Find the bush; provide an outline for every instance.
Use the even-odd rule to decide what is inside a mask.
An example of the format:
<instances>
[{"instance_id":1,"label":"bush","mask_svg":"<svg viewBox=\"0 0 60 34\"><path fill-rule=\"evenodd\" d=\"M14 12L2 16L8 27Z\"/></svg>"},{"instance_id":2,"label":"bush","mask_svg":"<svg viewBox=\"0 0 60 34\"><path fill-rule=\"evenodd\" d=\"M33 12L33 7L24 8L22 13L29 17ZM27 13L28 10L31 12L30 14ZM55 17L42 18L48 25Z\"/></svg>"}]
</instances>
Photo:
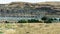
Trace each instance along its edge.
<instances>
[{"instance_id":1,"label":"bush","mask_svg":"<svg viewBox=\"0 0 60 34\"><path fill-rule=\"evenodd\" d=\"M52 23L53 19L52 18L48 18L44 16L45 17L43 17L40 19L44 21L44 23Z\"/></svg>"},{"instance_id":2,"label":"bush","mask_svg":"<svg viewBox=\"0 0 60 34\"><path fill-rule=\"evenodd\" d=\"M7 21L5 21L5 23L10 23Z\"/></svg>"},{"instance_id":3,"label":"bush","mask_svg":"<svg viewBox=\"0 0 60 34\"><path fill-rule=\"evenodd\" d=\"M28 23L34 23L39 22L39 20L33 19L29 20L28 19Z\"/></svg>"},{"instance_id":4,"label":"bush","mask_svg":"<svg viewBox=\"0 0 60 34\"><path fill-rule=\"evenodd\" d=\"M54 20L57 20L55 17Z\"/></svg>"},{"instance_id":5,"label":"bush","mask_svg":"<svg viewBox=\"0 0 60 34\"><path fill-rule=\"evenodd\" d=\"M44 21L48 19L45 15L44 17L41 18L41 20L45 20Z\"/></svg>"},{"instance_id":6,"label":"bush","mask_svg":"<svg viewBox=\"0 0 60 34\"><path fill-rule=\"evenodd\" d=\"M18 23L27 23L27 21L25 20L19 20Z\"/></svg>"},{"instance_id":7,"label":"bush","mask_svg":"<svg viewBox=\"0 0 60 34\"><path fill-rule=\"evenodd\" d=\"M50 18L51 21L55 20L51 18Z\"/></svg>"},{"instance_id":8,"label":"bush","mask_svg":"<svg viewBox=\"0 0 60 34\"><path fill-rule=\"evenodd\" d=\"M20 20L16 23L42 23L44 22L34 19L31 19L27 20Z\"/></svg>"},{"instance_id":9,"label":"bush","mask_svg":"<svg viewBox=\"0 0 60 34\"><path fill-rule=\"evenodd\" d=\"M52 21L50 20L46 21L43 22L45 23L52 23Z\"/></svg>"},{"instance_id":10,"label":"bush","mask_svg":"<svg viewBox=\"0 0 60 34\"><path fill-rule=\"evenodd\" d=\"M60 19L59 20L60 22Z\"/></svg>"}]
</instances>

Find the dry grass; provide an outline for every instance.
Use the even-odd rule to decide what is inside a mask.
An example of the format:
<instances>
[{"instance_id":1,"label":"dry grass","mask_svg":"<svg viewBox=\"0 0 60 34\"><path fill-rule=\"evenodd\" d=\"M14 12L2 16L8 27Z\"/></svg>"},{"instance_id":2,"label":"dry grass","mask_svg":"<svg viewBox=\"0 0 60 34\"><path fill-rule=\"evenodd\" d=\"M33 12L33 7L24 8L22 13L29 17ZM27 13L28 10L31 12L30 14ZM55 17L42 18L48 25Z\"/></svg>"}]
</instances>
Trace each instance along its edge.
<instances>
[{"instance_id":1,"label":"dry grass","mask_svg":"<svg viewBox=\"0 0 60 34\"><path fill-rule=\"evenodd\" d=\"M60 34L60 23L53 23L49 24L43 23L7 23L9 24L4 23L0 23L0 34Z\"/></svg>"}]
</instances>

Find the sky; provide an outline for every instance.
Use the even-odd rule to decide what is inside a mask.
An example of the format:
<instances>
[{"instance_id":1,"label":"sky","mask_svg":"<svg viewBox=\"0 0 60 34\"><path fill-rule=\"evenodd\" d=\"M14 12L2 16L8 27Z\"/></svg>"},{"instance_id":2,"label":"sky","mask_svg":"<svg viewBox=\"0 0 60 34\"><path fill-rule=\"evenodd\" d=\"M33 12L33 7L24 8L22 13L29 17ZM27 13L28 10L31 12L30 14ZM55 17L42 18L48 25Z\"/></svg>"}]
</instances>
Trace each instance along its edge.
<instances>
[{"instance_id":1,"label":"sky","mask_svg":"<svg viewBox=\"0 0 60 34\"><path fill-rule=\"evenodd\" d=\"M4 4L14 2L29 2L33 3L40 2L52 1L60 1L60 0L0 0L0 4Z\"/></svg>"}]
</instances>

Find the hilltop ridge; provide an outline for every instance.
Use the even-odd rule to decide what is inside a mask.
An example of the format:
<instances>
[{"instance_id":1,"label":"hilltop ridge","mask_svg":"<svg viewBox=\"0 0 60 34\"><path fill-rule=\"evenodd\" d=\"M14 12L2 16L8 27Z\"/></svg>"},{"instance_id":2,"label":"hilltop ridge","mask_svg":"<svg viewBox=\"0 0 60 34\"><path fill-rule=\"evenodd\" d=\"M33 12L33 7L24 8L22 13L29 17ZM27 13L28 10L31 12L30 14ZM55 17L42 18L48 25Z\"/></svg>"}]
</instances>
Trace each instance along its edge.
<instances>
[{"instance_id":1,"label":"hilltop ridge","mask_svg":"<svg viewBox=\"0 0 60 34\"><path fill-rule=\"evenodd\" d=\"M38 16L40 15L40 16L42 15L44 16L45 15L48 14L48 15L60 15L60 2L40 2L40 3L28 3L28 2L13 2L9 4L0 4L0 16L37 16L38 15ZM42 14L40 15L40 14Z\"/></svg>"}]
</instances>

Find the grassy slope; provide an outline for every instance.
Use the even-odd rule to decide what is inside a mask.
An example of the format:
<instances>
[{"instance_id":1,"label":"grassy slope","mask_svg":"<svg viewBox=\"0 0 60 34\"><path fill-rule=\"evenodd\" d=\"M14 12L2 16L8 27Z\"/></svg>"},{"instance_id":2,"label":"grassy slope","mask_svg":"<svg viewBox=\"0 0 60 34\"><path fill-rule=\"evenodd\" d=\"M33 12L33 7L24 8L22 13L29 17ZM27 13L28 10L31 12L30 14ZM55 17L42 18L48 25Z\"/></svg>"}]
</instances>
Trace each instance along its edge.
<instances>
[{"instance_id":1,"label":"grassy slope","mask_svg":"<svg viewBox=\"0 0 60 34\"><path fill-rule=\"evenodd\" d=\"M7 34L60 34L60 23L54 23L50 24L40 23L21 23L23 24L19 23L21 24L15 23L12 24L12 23L7 24L3 23L5 24L0 23L0 33Z\"/></svg>"}]
</instances>

